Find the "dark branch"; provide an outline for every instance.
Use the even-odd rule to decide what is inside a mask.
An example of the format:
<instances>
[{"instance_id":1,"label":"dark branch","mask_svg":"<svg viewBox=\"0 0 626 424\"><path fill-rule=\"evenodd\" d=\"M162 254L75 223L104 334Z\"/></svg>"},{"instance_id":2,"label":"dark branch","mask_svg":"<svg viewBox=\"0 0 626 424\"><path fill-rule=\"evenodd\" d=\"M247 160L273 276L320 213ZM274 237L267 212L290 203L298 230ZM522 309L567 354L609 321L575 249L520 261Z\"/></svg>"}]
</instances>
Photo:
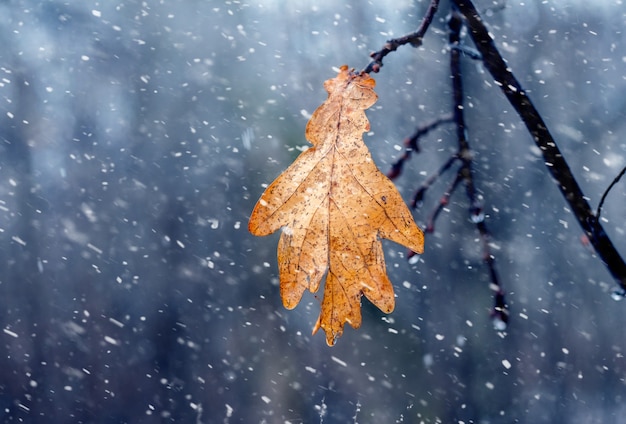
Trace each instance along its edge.
<instances>
[{"instance_id":1,"label":"dark branch","mask_svg":"<svg viewBox=\"0 0 626 424\"><path fill-rule=\"evenodd\" d=\"M460 159L458 157L456 154L450 157L439 169L436 173L432 175L419 187L414 196L411 205L412 208L416 208L420 207L423 201L426 192L431 185L452 166L453 163Z\"/></svg>"},{"instance_id":2,"label":"dark branch","mask_svg":"<svg viewBox=\"0 0 626 424\"><path fill-rule=\"evenodd\" d=\"M622 170L618 175L611 183L605 191L602 196L596 211L595 215L597 220L600 220L601 213L604 202L608 194L612 188L621 178L626 172L626 168L625 166Z\"/></svg>"},{"instance_id":3,"label":"dark branch","mask_svg":"<svg viewBox=\"0 0 626 424\"><path fill-rule=\"evenodd\" d=\"M450 186L443 195L440 200L437 206L431 214L428 219L425 230L426 233L433 233L436 220L439 215L444 208L449 204L450 198L456 189L462 181L461 173L459 172Z\"/></svg>"},{"instance_id":4,"label":"dark branch","mask_svg":"<svg viewBox=\"0 0 626 424\"><path fill-rule=\"evenodd\" d=\"M491 286L495 293L494 298L494 306L492 310L492 317L495 329L503 331L508 323L508 312L502 287L495 266L495 259L490 250L489 246L490 234L484 221L485 217L482 206L477 198L472 167L473 157L467 137L468 133L464 117L464 95L461 65L461 58L462 50L455 47L460 45L461 40L460 35L463 24L462 17L454 6L448 20L449 31L449 41L451 46L450 57L450 69L453 93L453 113L457 131L458 156L462 163L458 173L457 179L461 179L464 183L469 201L470 220L475 223L482 241L484 263L488 266L491 279Z\"/></svg>"},{"instance_id":5,"label":"dark branch","mask_svg":"<svg viewBox=\"0 0 626 424\"><path fill-rule=\"evenodd\" d=\"M405 162L409 160L412 152L419 152L419 140L440 125L446 123L453 122L453 118L451 114L446 114L422 126L418 127L412 135L404 140L405 151L401 157L393 164L391 169L386 176L392 180L398 177L401 173Z\"/></svg>"},{"instance_id":6,"label":"dark branch","mask_svg":"<svg viewBox=\"0 0 626 424\"><path fill-rule=\"evenodd\" d=\"M583 230L589 239L595 250L606 265L609 271L621 286L622 290L626 290L626 264L603 229L598 219L593 213L569 167L545 123L522 87L506 64L496 47L478 12L470 0L452 0L466 19L470 35L483 58L483 63L501 89L524 123L542 153L545 163Z\"/></svg>"},{"instance_id":7,"label":"dark branch","mask_svg":"<svg viewBox=\"0 0 626 424\"><path fill-rule=\"evenodd\" d=\"M434 232L436 219L450 202L450 198L460 184L464 184L469 202L470 219L476 226L482 242L483 259L489 270L490 282L490 287L494 294L494 305L491 314L495 329L502 331L506 328L509 318L509 314L505 299L505 295L495 265L495 258L491 251L489 244L491 237L486 224L482 205L477 196L472 169L473 157L467 136L463 103L464 97L461 67L461 56L466 55L464 49L456 48L460 45L463 22L462 17L455 8L449 17L450 65L453 99L452 106L453 112L419 128L411 137L405 140L406 151L391 168L390 177L396 177L401 173L404 162L409 159L412 152L419 152L418 139L443 122L455 122L458 147L457 152L444 163L435 174L431 175L417 190L411 206L415 208L421 204L427 190L434 182L457 162L461 163L453 181L440 199L436 207L431 213L427 220L425 232L430 233ZM414 254L410 251L408 255L409 261Z\"/></svg>"},{"instance_id":8,"label":"dark branch","mask_svg":"<svg viewBox=\"0 0 626 424\"><path fill-rule=\"evenodd\" d=\"M424 16L418 29L414 32L395 39L388 40L381 50L374 52L370 54L372 61L364 68L362 72L369 73L373 72L377 73L383 65L383 58L390 53L394 51L399 47L406 44L409 44L414 47L418 47L422 45L423 38L434 17L439 5L439 0L432 0Z\"/></svg>"}]
</instances>

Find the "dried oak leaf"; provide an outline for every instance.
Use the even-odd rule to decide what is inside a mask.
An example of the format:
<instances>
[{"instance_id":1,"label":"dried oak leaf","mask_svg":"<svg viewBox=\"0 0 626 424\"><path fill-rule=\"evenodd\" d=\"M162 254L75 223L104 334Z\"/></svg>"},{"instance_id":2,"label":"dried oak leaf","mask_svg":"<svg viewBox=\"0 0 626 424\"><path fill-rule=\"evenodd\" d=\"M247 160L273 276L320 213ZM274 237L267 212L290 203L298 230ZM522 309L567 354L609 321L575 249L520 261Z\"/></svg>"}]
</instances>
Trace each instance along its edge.
<instances>
[{"instance_id":1,"label":"dried oak leaf","mask_svg":"<svg viewBox=\"0 0 626 424\"><path fill-rule=\"evenodd\" d=\"M364 110L376 103L375 82L368 74L350 71L343 65L337 77L326 81L324 85L329 94L328 98L313 114L306 128L306 138L314 145L306 151L265 190L255 207L249 220L249 231L257 236L267 235L283 228L278 247L278 257L281 295L285 308L292 309L299 303L305 289L317 293L322 277L327 273L320 315L312 333L321 327L325 332L328 345L333 345L342 332L346 322L356 329L361 325L360 299L363 294L383 312L390 313L394 307L393 287L386 274L381 238L386 238L403 245L418 253L423 253L423 234L414 222L412 216L392 182L378 170L362 138L362 133L370 129Z\"/></svg>"}]
</instances>

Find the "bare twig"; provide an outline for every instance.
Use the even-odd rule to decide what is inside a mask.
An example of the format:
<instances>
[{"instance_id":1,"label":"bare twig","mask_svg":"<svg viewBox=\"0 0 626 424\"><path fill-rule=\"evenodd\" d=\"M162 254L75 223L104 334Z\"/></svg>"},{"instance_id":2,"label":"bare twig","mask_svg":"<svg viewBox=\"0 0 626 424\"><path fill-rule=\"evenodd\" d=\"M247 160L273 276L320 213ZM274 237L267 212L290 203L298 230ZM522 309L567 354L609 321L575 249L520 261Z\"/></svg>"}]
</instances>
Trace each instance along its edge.
<instances>
[{"instance_id":1,"label":"bare twig","mask_svg":"<svg viewBox=\"0 0 626 424\"><path fill-rule=\"evenodd\" d=\"M625 166L622 170L606 189L602 196L597 208L596 213L595 215L597 220L599 220L601 215L602 208L605 200L608 194L612 188L621 178L626 172L626 168Z\"/></svg>"},{"instance_id":2,"label":"bare twig","mask_svg":"<svg viewBox=\"0 0 626 424\"><path fill-rule=\"evenodd\" d=\"M404 140L405 150L403 154L392 166L390 170L387 174L388 178L393 179L397 178L401 173L405 162L410 158L412 152L419 152L419 140L440 125L446 123L453 122L452 114L446 114L422 126L418 127L412 135Z\"/></svg>"},{"instance_id":3,"label":"bare twig","mask_svg":"<svg viewBox=\"0 0 626 424\"><path fill-rule=\"evenodd\" d=\"M422 45L423 38L434 17L439 5L439 0L432 0L424 16L418 29L414 32L410 33L398 38L392 39L387 41L381 50L374 52L370 54L372 61L364 68L362 72L369 73L373 72L377 73L383 65L383 58L388 54L394 51L400 46L407 44L409 44L414 47L418 47Z\"/></svg>"},{"instance_id":4,"label":"bare twig","mask_svg":"<svg viewBox=\"0 0 626 424\"><path fill-rule=\"evenodd\" d=\"M454 6L448 20L449 31L449 41L452 48L450 52L450 68L453 92L453 113L457 131L458 155L462 163L457 175L464 183L469 203L470 220L475 223L482 241L484 263L488 266L491 280L490 286L495 293L492 314L494 325L497 330L504 330L508 322L508 312L502 287L495 266L495 259L490 250L489 245L490 235L485 222L485 217L482 206L477 198L472 167L473 163L473 157L467 137L467 129L464 117L464 106L463 102L464 96L460 57L463 51L454 47L460 45L460 35L463 24L462 16Z\"/></svg>"},{"instance_id":5,"label":"bare twig","mask_svg":"<svg viewBox=\"0 0 626 424\"><path fill-rule=\"evenodd\" d=\"M425 230L426 233L434 233L434 226L437 218L443 209L449 204L450 198L463 179L459 171L450 186L443 195L440 200L437 206L428 218Z\"/></svg>"},{"instance_id":6,"label":"bare twig","mask_svg":"<svg viewBox=\"0 0 626 424\"><path fill-rule=\"evenodd\" d=\"M426 192L430 186L454 164L460 158L455 154L450 157L439 169L436 173L432 175L421 184L421 185L416 191L411 204L411 208L416 208L420 207L423 201Z\"/></svg>"}]
</instances>

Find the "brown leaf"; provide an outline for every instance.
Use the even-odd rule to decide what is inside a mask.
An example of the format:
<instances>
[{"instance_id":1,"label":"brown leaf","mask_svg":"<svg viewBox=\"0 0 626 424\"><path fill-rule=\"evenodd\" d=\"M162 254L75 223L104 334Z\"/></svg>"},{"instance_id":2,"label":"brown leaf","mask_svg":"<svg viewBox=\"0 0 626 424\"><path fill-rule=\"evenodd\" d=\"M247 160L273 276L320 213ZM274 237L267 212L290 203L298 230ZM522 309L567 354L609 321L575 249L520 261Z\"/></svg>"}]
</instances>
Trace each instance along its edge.
<instances>
[{"instance_id":1,"label":"brown leaf","mask_svg":"<svg viewBox=\"0 0 626 424\"><path fill-rule=\"evenodd\" d=\"M357 74L343 66L337 77L326 81L324 85L329 94L328 98L314 113L306 128L306 138L314 145L307 150L265 190L254 209L249 222L249 232L259 236L270 234L283 227L278 247L278 256L281 294L285 308L292 309L298 304L305 290L317 292L323 275L327 273L320 315L312 333L321 327L325 332L328 345L333 345L342 332L346 322L356 329L361 325L360 299L363 293L375 305L387 314L394 309L393 287L386 274L381 238L386 238L403 245L418 253L423 253L423 233L415 224L409 211L392 182L379 171L362 139L362 133L369 130L369 122L363 111L376 103L375 82L368 74Z\"/></svg>"}]
</instances>

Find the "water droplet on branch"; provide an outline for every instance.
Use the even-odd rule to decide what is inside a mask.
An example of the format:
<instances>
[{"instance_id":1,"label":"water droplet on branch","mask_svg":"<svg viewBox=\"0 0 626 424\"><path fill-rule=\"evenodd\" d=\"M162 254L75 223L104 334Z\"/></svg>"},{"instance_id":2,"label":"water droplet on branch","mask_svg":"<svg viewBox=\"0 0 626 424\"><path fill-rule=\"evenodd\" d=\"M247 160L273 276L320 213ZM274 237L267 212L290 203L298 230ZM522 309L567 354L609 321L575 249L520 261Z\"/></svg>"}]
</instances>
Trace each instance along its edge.
<instances>
[{"instance_id":1,"label":"water droplet on branch","mask_svg":"<svg viewBox=\"0 0 626 424\"><path fill-rule=\"evenodd\" d=\"M622 301L626 295L626 290L625 290L622 288L614 290L611 294L611 298L616 301Z\"/></svg>"}]
</instances>

